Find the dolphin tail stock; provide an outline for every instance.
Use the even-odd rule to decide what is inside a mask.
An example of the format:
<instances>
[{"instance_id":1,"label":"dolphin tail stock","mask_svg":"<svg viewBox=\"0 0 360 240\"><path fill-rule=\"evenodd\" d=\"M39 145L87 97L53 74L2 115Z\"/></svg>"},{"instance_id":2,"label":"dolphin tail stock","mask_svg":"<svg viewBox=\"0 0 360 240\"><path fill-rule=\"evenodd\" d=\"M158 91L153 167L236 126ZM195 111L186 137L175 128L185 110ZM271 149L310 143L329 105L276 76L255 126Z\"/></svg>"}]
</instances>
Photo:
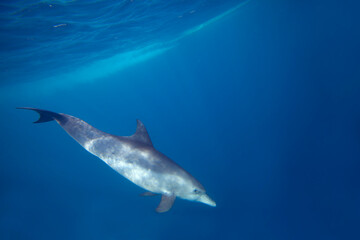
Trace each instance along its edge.
<instances>
[{"instance_id":1,"label":"dolphin tail stock","mask_svg":"<svg viewBox=\"0 0 360 240\"><path fill-rule=\"evenodd\" d=\"M35 108L25 107L18 107L15 109L19 109L32 110L36 112L40 115L38 120L32 123L42 123L51 121L55 120L60 121L64 119L64 118L65 117L60 114L45 110Z\"/></svg>"}]
</instances>

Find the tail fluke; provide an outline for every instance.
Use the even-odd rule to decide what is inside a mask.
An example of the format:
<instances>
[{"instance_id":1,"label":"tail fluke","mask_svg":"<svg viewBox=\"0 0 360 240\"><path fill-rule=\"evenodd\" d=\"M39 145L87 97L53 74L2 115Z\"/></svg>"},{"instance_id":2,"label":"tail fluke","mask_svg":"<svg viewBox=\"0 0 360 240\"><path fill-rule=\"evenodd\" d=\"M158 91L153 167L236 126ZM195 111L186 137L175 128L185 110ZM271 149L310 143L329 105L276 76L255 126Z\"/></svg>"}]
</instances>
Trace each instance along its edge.
<instances>
[{"instance_id":1,"label":"tail fluke","mask_svg":"<svg viewBox=\"0 0 360 240\"><path fill-rule=\"evenodd\" d=\"M34 108L24 107L20 107L16 108L19 109L31 110L36 111L40 115L38 120L33 123L39 123L48 122L54 120L56 120L61 121L64 117L61 115L60 114L45 110L38 109Z\"/></svg>"}]
</instances>

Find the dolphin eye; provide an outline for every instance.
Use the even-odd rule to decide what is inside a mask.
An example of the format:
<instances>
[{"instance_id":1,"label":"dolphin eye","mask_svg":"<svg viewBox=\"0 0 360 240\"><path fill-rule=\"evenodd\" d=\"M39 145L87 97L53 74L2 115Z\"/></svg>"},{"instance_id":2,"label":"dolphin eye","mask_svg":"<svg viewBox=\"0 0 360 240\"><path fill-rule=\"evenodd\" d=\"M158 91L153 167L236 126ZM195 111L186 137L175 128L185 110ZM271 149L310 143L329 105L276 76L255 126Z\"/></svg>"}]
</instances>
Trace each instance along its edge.
<instances>
[{"instance_id":1,"label":"dolphin eye","mask_svg":"<svg viewBox=\"0 0 360 240\"><path fill-rule=\"evenodd\" d=\"M202 192L196 189L194 189L193 192L197 194L200 194Z\"/></svg>"}]
</instances>

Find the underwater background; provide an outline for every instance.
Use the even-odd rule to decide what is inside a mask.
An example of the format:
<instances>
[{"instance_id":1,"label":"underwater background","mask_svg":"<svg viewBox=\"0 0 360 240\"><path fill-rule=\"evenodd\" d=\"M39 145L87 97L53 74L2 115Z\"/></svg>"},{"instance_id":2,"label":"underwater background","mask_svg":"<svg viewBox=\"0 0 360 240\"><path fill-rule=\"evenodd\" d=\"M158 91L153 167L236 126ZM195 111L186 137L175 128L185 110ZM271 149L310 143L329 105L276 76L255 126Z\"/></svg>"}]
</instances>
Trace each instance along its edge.
<instances>
[{"instance_id":1,"label":"underwater background","mask_svg":"<svg viewBox=\"0 0 360 240\"><path fill-rule=\"evenodd\" d=\"M248 1L220 0L147 1L143 0L35 1L12 0L0 2L0 137L0 239L329 239L360 239L360 20L358 14L359 4L355 1L318 1L252 0ZM38 118L35 113L15 109L15 107L34 107L73 115L106 132L118 135L134 134L137 118L145 124L155 147L186 169L205 186L207 192L217 203L216 209L200 203L177 199L169 212L160 215L154 211L161 197L140 197L143 190L121 176L96 157L88 153L55 123L31 124Z\"/></svg>"}]
</instances>

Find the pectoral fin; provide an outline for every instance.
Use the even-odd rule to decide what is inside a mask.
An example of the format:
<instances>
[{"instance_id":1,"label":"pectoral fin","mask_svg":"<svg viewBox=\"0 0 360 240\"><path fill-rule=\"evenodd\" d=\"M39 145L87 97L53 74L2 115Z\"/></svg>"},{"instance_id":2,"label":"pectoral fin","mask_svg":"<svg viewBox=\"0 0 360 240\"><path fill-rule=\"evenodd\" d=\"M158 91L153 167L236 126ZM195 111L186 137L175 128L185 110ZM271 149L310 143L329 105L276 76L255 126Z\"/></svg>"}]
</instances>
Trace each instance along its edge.
<instances>
[{"instance_id":1,"label":"pectoral fin","mask_svg":"<svg viewBox=\"0 0 360 240\"><path fill-rule=\"evenodd\" d=\"M162 195L161 201L157 208L156 209L157 212L160 213L167 212L172 206L175 200L176 196L174 195Z\"/></svg>"},{"instance_id":2,"label":"pectoral fin","mask_svg":"<svg viewBox=\"0 0 360 240\"><path fill-rule=\"evenodd\" d=\"M151 192L145 192L141 194L139 195L142 196L147 196L145 197L150 196L154 196L159 195Z\"/></svg>"}]
</instances>

